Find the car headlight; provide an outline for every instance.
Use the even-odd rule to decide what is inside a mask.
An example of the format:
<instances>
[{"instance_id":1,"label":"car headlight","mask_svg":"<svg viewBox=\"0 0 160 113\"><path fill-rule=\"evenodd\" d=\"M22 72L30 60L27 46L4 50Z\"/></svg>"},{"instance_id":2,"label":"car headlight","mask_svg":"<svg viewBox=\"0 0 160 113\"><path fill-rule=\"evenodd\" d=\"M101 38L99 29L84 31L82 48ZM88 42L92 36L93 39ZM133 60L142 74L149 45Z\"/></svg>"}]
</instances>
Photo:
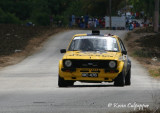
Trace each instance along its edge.
<instances>
[{"instance_id":1,"label":"car headlight","mask_svg":"<svg viewBox=\"0 0 160 113\"><path fill-rule=\"evenodd\" d=\"M71 60L66 60L65 63L66 68L67 67L71 67L72 65L72 64Z\"/></svg>"},{"instance_id":2,"label":"car headlight","mask_svg":"<svg viewBox=\"0 0 160 113\"><path fill-rule=\"evenodd\" d=\"M119 59L119 61L123 61L123 56L120 56Z\"/></svg>"},{"instance_id":3,"label":"car headlight","mask_svg":"<svg viewBox=\"0 0 160 113\"><path fill-rule=\"evenodd\" d=\"M114 61L110 61L109 64L110 69L111 68L115 68L116 66L116 62Z\"/></svg>"}]
</instances>

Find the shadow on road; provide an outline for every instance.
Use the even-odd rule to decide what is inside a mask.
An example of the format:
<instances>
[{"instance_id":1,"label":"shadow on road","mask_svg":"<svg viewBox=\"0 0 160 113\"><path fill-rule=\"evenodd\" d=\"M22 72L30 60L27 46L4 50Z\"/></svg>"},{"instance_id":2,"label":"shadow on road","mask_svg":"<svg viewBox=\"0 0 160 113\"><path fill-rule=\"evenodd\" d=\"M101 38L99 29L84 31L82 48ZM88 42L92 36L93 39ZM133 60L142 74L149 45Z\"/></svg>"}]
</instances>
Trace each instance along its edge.
<instances>
[{"instance_id":1,"label":"shadow on road","mask_svg":"<svg viewBox=\"0 0 160 113\"><path fill-rule=\"evenodd\" d=\"M71 88L73 88L76 87L74 88L79 87L117 87L113 85L75 85L73 86L68 87Z\"/></svg>"}]
</instances>

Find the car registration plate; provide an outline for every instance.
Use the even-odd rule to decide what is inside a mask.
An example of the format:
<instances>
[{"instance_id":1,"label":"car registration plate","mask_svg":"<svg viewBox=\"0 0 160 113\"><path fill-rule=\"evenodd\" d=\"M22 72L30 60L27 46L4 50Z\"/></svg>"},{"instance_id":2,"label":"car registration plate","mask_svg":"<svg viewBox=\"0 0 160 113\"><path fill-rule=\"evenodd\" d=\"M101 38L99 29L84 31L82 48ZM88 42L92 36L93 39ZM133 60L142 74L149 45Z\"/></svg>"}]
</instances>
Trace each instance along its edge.
<instances>
[{"instance_id":1,"label":"car registration plate","mask_svg":"<svg viewBox=\"0 0 160 113\"><path fill-rule=\"evenodd\" d=\"M98 73L82 73L82 77L98 77Z\"/></svg>"}]
</instances>

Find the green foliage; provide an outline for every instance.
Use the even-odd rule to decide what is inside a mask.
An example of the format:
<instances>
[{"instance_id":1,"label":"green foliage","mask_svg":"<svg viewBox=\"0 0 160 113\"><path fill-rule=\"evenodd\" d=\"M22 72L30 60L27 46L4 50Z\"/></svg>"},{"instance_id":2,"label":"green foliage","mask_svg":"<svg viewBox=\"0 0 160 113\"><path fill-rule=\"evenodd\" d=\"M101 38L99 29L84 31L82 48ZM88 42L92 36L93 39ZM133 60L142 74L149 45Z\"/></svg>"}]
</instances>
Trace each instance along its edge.
<instances>
[{"instance_id":1,"label":"green foliage","mask_svg":"<svg viewBox=\"0 0 160 113\"><path fill-rule=\"evenodd\" d=\"M43 25L44 26L49 25L50 21L49 19L50 19L49 15L47 13L43 12L42 13L38 12L37 14L36 12L34 16L33 14L31 21L32 19L33 23L35 23L37 25Z\"/></svg>"},{"instance_id":2,"label":"green foliage","mask_svg":"<svg viewBox=\"0 0 160 113\"><path fill-rule=\"evenodd\" d=\"M1 8L0 11L0 23L11 24L20 24L21 22L15 15L10 13L5 13Z\"/></svg>"},{"instance_id":3,"label":"green foliage","mask_svg":"<svg viewBox=\"0 0 160 113\"><path fill-rule=\"evenodd\" d=\"M57 15L62 15L63 12L67 10L66 9L71 5L69 4L73 4L71 3L75 1L76 0L48 0L48 7L51 11L52 14Z\"/></svg>"},{"instance_id":4,"label":"green foliage","mask_svg":"<svg viewBox=\"0 0 160 113\"><path fill-rule=\"evenodd\" d=\"M155 70L157 69L153 70L149 70L149 73L154 77L160 77L160 69Z\"/></svg>"},{"instance_id":5,"label":"green foliage","mask_svg":"<svg viewBox=\"0 0 160 113\"><path fill-rule=\"evenodd\" d=\"M72 15L73 14L77 16L81 16L84 15L83 4L83 2L81 1L73 1L69 6L67 9L64 13L64 15Z\"/></svg>"},{"instance_id":6,"label":"green foliage","mask_svg":"<svg viewBox=\"0 0 160 113\"><path fill-rule=\"evenodd\" d=\"M50 20L50 14L51 14L49 9L48 6L48 2L44 0L33 0L32 3L32 11L30 15L31 15L30 19L33 23L37 25L41 25L44 26L49 25L50 21L49 18Z\"/></svg>"},{"instance_id":7,"label":"green foliage","mask_svg":"<svg viewBox=\"0 0 160 113\"><path fill-rule=\"evenodd\" d=\"M15 15L10 13L6 13L6 15L4 17L4 23L9 24L20 24L21 22L20 21Z\"/></svg>"},{"instance_id":8,"label":"green foliage","mask_svg":"<svg viewBox=\"0 0 160 113\"><path fill-rule=\"evenodd\" d=\"M129 0L129 3L133 5L134 8L133 9L134 12L138 12L142 11L146 12L144 13L147 14L147 16L153 16L154 12L153 14L154 10L154 0Z\"/></svg>"},{"instance_id":9,"label":"green foliage","mask_svg":"<svg viewBox=\"0 0 160 113\"><path fill-rule=\"evenodd\" d=\"M18 19L19 17L22 21L23 20L27 19L30 15L31 10L32 10L31 5L32 3L28 1L30 0L1 0L0 2L0 6L4 12L8 12L16 15Z\"/></svg>"},{"instance_id":10,"label":"green foliage","mask_svg":"<svg viewBox=\"0 0 160 113\"><path fill-rule=\"evenodd\" d=\"M93 0L95 1L91 0L87 0L85 6L84 4L84 9L88 9L86 10L90 15L95 16L103 16L101 15L105 16L106 14L106 10L108 10L109 6L108 8L109 4L108 6L109 2L109 0Z\"/></svg>"},{"instance_id":11,"label":"green foliage","mask_svg":"<svg viewBox=\"0 0 160 113\"><path fill-rule=\"evenodd\" d=\"M84 5L83 8L84 10L85 8L85 13L88 13L93 16L102 16L109 15L109 0L82 0ZM125 1L123 0L111 0L111 3L112 15L116 15L117 12L120 4L122 1Z\"/></svg>"},{"instance_id":12,"label":"green foliage","mask_svg":"<svg viewBox=\"0 0 160 113\"><path fill-rule=\"evenodd\" d=\"M69 17L74 14L75 15L79 17L86 14L84 9L83 8L83 2L80 0L76 0L70 3L72 4L69 4L69 7L65 10L63 14L62 15L64 16L58 17L61 21L62 19L63 24L67 25L69 22Z\"/></svg>"},{"instance_id":13,"label":"green foliage","mask_svg":"<svg viewBox=\"0 0 160 113\"><path fill-rule=\"evenodd\" d=\"M25 20L29 18L32 11L31 2L21 0L14 5L15 6L14 10L11 11L16 14L16 16L22 20Z\"/></svg>"},{"instance_id":14,"label":"green foliage","mask_svg":"<svg viewBox=\"0 0 160 113\"><path fill-rule=\"evenodd\" d=\"M139 57L146 57L144 58L152 57L152 54L147 51L139 50L137 50L133 52L133 55Z\"/></svg>"},{"instance_id":15,"label":"green foliage","mask_svg":"<svg viewBox=\"0 0 160 113\"><path fill-rule=\"evenodd\" d=\"M28 20L30 20L31 21L37 25L49 25L50 21L49 17L52 16L54 16L55 23L56 22L60 20L61 20L63 24L67 24L70 16L73 14L77 16L80 16L88 14L91 16L97 16L101 17L109 14L109 0L0 0L0 9L1 7L0 14L0 22L3 23L19 23L20 19L23 23L26 22ZM112 14L115 15L117 11L120 6L119 4L125 0L112 0Z\"/></svg>"}]
</instances>

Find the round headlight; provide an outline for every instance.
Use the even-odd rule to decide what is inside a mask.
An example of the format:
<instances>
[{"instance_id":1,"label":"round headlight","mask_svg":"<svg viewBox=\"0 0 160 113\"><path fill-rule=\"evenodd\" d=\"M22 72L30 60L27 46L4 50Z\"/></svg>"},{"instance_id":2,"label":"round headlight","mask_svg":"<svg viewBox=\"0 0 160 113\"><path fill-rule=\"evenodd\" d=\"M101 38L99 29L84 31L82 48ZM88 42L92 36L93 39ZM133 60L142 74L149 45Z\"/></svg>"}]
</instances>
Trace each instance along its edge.
<instances>
[{"instance_id":1,"label":"round headlight","mask_svg":"<svg viewBox=\"0 0 160 113\"><path fill-rule=\"evenodd\" d=\"M116 62L114 61L110 61L109 64L110 69L111 68L115 68L116 66Z\"/></svg>"},{"instance_id":2,"label":"round headlight","mask_svg":"<svg viewBox=\"0 0 160 113\"><path fill-rule=\"evenodd\" d=\"M65 63L66 68L67 67L71 67L72 65L72 64L71 60L66 60Z\"/></svg>"}]
</instances>

